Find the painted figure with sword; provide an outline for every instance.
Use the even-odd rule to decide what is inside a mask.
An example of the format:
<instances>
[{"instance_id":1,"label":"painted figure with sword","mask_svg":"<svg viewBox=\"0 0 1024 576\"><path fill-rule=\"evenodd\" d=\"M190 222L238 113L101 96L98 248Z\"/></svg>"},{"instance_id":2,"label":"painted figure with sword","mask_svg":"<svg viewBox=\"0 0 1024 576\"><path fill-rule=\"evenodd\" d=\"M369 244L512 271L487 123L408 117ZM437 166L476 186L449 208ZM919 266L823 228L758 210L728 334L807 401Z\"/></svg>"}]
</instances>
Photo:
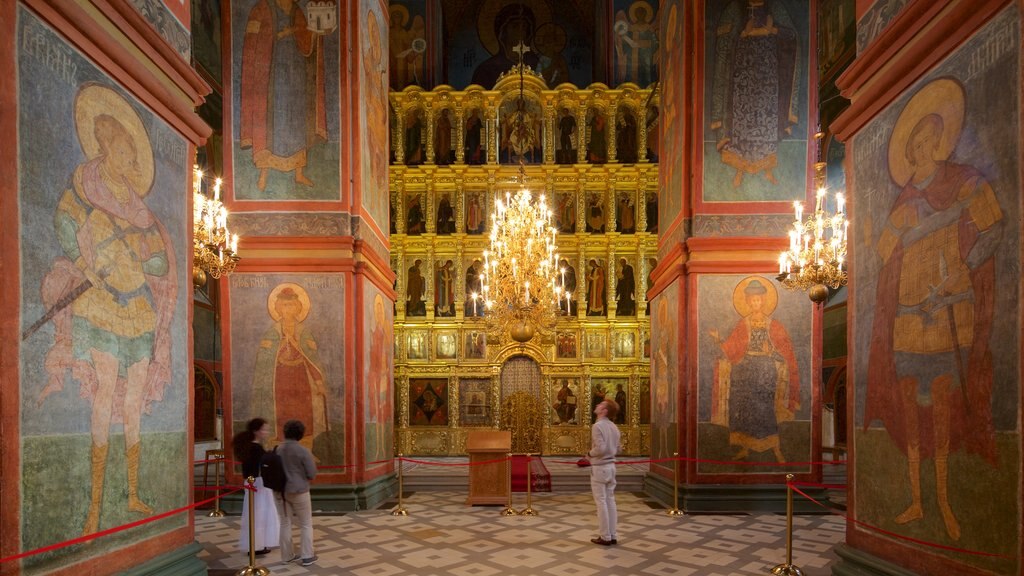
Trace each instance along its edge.
<instances>
[{"instance_id":1,"label":"painted figure with sword","mask_svg":"<svg viewBox=\"0 0 1024 576\"><path fill-rule=\"evenodd\" d=\"M1004 216L991 184L977 168L950 161L964 123L964 90L956 80L941 78L926 85L911 98L897 120L889 144L890 177L902 188L875 247L881 259L871 337L864 426L881 420L893 441L906 456L911 503L894 521L901 525L924 519L927 507L922 504L921 462L933 459L936 499L946 532L952 542L960 539L960 526L949 495L949 455L958 451L975 454L994 464L996 456L991 403L993 374L991 348L995 285L995 253L1001 242Z\"/></svg>"},{"instance_id":2,"label":"painted figure with sword","mask_svg":"<svg viewBox=\"0 0 1024 576\"><path fill-rule=\"evenodd\" d=\"M111 430L123 423L127 477L127 509L145 515L154 512L139 495L139 470L141 450L141 417L160 399L171 377L171 321L174 314L177 290L175 260L169 236L160 221L144 202L154 183L154 157L148 134L136 110L119 94L108 87L88 83L80 89L75 99L75 124L85 161L76 168L54 214L55 233L64 254L55 259L42 285L42 298L48 312L23 332L23 341L48 322L54 322L54 341L45 359L48 382L36 401L41 405L48 396L62 389L68 375L80 384L80 396L91 403L91 480L89 504L83 531L86 535L99 529Z\"/></svg>"}]
</instances>

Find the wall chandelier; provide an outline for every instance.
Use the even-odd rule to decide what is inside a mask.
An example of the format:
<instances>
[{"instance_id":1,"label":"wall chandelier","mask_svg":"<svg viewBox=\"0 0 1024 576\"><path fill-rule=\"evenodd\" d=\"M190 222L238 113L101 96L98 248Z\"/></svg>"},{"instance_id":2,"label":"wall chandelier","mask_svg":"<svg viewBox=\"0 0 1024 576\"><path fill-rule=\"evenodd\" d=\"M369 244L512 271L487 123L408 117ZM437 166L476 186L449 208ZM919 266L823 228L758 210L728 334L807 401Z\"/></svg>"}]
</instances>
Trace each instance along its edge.
<instances>
[{"instance_id":1,"label":"wall chandelier","mask_svg":"<svg viewBox=\"0 0 1024 576\"><path fill-rule=\"evenodd\" d=\"M845 199L842 193L835 193L835 211L829 214L826 181L826 163L821 160L821 141L823 134L819 131L815 136L818 152L818 160L814 166L814 179L816 190L815 210L803 219L803 204L799 201L794 201L795 220L789 234L790 248L780 254L778 281L788 289L799 289L807 292L810 299L817 304L823 303L828 297L830 288L835 289L847 284L848 277L846 272L847 236L849 223L845 211Z\"/></svg>"},{"instance_id":2,"label":"wall chandelier","mask_svg":"<svg viewBox=\"0 0 1024 576\"><path fill-rule=\"evenodd\" d=\"M208 196L204 191L204 174L198 167L194 165L193 192L193 282L196 287L204 285L208 276L217 279L232 273L240 259L237 253L239 238L237 234L230 235L227 225L228 212L220 199L221 178L215 178L212 187L212 196Z\"/></svg>"},{"instance_id":3,"label":"wall chandelier","mask_svg":"<svg viewBox=\"0 0 1024 576\"><path fill-rule=\"evenodd\" d=\"M500 336L507 334L515 341L525 344L538 332L548 333L555 324L558 302L563 295L561 285L557 283L559 255L556 251L557 231L553 223L553 213L549 208L543 193L535 200L533 194L526 188L524 158L519 154L519 180L522 187L513 195L507 191L504 201L497 199L491 218L490 248L483 251L484 270L480 277L482 298L489 332ZM523 83L525 65L521 60L518 66L520 81L517 111L513 117L512 133L523 141L530 138Z\"/></svg>"}]
</instances>

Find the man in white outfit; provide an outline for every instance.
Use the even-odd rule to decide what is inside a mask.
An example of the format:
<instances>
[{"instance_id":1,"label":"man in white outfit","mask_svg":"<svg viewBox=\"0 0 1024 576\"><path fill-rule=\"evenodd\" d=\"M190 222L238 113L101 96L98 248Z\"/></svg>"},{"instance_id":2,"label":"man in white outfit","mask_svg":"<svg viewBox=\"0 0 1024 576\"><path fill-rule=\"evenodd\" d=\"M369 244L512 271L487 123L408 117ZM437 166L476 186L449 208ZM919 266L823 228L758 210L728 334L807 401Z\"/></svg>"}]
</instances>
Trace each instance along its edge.
<instances>
[{"instance_id":1,"label":"man in white outfit","mask_svg":"<svg viewBox=\"0 0 1024 576\"><path fill-rule=\"evenodd\" d=\"M617 510L614 494L616 483L616 462L615 457L620 445L620 432L613 421L619 410L618 404L608 398L597 405L593 412L597 418L592 428L592 445L588 455L591 466L591 486L597 509L599 536L590 540L596 544L606 546L617 544L616 526L617 522Z\"/></svg>"}]
</instances>

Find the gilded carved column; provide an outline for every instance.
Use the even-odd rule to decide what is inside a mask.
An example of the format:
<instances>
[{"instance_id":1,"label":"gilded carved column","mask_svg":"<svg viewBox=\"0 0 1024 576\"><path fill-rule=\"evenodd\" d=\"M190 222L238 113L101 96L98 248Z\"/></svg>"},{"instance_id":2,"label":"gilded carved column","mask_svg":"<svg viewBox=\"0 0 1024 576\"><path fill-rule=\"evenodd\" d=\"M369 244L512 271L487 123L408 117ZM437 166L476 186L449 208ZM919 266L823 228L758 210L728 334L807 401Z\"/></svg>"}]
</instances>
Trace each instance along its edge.
<instances>
[{"instance_id":1,"label":"gilded carved column","mask_svg":"<svg viewBox=\"0 0 1024 576\"><path fill-rule=\"evenodd\" d=\"M431 172L425 173L426 195L426 201L423 207L424 218L426 222L426 232L432 234L436 233L436 204L434 178L435 174Z\"/></svg>"},{"instance_id":2,"label":"gilded carved column","mask_svg":"<svg viewBox=\"0 0 1024 576\"><path fill-rule=\"evenodd\" d=\"M405 164L405 150L404 146L405 140L405 118L406 112L397 101L391 101L395 112L396 127L393 136L393 140L395 151L395 164Z\"/></svg>"},{"instance_id":3,"label":"gilded carved column","mask_svg":"<svg viewBox=\"0 0 1024 576\"><path fill-rule=\"evenodd\" d=\"M426 157L423 162L426 164L434 164L436 157L434 152L435 110L432 103L427 105L425 117L426 127L425 133L426 135L425 151Z\"/></svg>"},{"instance_id":4,"label":"gilded carved column","mask_svg":"<svg viewBox=\"0 0 1024 576\"><path fill-rule=\"evenodd\" d=\"M456 106L456 116L455 120L456 130L455 147L456 163L461 164L465 163L465 111L461 105Z\"/></svg>"},{"instance_id":5,"label":"gilded carved column","mask_svg":"<svg viewBox=\"0 0 1024 576\"><path fill-rule=\"evenodd\" d=\"M499 133L497 115L497 103L491 103L486 110L486 120L485 127L486 131L487 153L487 162L491 164L498 164L498 151L497 138Z\"/></svg>"},{"instance_id":6,"label":"gilded carved column","mask_svg":"<svg viewBox=\"0 0 1024 576\"><path fill-rule=\"evenodd\" d=\"M466 231L466 188L461 181L466 173L460 170L455 170L455 199L452 201L455 202L455 234L464 234ZM461 249L462 245L460 242L459 246Z\"/></svg>"},{"instance_id":7,"label":"gilded carved column","mask_svg":"<svg viewBox=\"0 0 1024 576\"><path fill-rule=\"evenodd\" d=\"M406 204L404 180L399 178L395 185L396 187L394 208L396 213L395 214L396 234L405 234L407 226L406 211Z\"/></svg>"},{"instance_id":8,"label":"gilded carved column","mask_svg":"<svg viewBox=\"0 0 1024 576\"><path fill-rule=\"evenodd\" d=\"M607 295L605 301L605 305L606 315L609 321L614 321L616 314L616 306L612 305L616 302L617 295L616 291L618 262L616 260L616 254L614 248L609 248L607 255L606 276L606 285Z\"/></svg>"}]
</instances>

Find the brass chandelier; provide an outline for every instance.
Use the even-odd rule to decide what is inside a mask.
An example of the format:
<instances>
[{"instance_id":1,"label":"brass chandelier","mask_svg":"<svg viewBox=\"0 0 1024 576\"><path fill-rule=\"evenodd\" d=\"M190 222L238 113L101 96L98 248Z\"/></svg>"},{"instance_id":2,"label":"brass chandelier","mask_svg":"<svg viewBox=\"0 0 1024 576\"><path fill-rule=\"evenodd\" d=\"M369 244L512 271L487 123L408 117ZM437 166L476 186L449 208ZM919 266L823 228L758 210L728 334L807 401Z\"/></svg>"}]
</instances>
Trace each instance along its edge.
<instances>
[{"instance_id":1,"label":"brass chandelier","mask_svg":"<svg viewBox=\"0 0 1024 576\"><path fill-rule=\"evenodd\" d=\"M207 275L217 279L232 273L240 259L237 252L239 238L237 234L231 235L227 226L228 212L220 199L221 178L216 178L212 186L212 198L203 192L204 176L198 166L194 166L193 193L193 284L198 287L205 284Z\"/></svg>"},{"instance_id":2,"label":"brass chandelier","mask_svg":"<svg viewBox=\"0 0 1024 576\"><path fill-rule=\"evenodd\" d=\"M556 272L559 255L556 251L556 230L552 223L553 216L542 194L535 203L532 193L524 187L513 196L508 192L504 201L498 199L493 217L489 249L483 252L485 271L481 276L482 293L489 330L493 333L508 334L517 342L526 343L538 332L547 333L556 320L555 312L561 289L556 282Z\"/></svg>"},{"instance_id":3,"label":"brass chandelier","mask_svg":"<svg viewBox=\"0 0 1024 576\"><path fill-rule=\"evenodd\" d=\"M562 290L557 282L559 255L556 251L557 230L553 223L553 213L548 206L544 194L535 200L533 194L526 188L524 157L519 153L519 182L522 187L513 195L507 191L504 201L497 199L492 217L489 248L483 251L484 269L480 279L488 331L499 336L507 334L515 341L525 344L538 332L548 334L555 323L558 303ZM513 116L512 136L521 144L532 138L525 108L523 81L525 66L521 58L518 67L520 82L517 111Z\"/></svg>"},{"instance_id":4,"label":"brass chandelier","mask_svg":"<svg viewBox=\"0 0 1024 576\"><path fill-rule=\"evenodd\" d=\"M818 148L818 160L814 166L814 178L816 190L815 210L803 219L803 204L799 201L794 201L795 220L789 234L790 244L788 250L781 253L779 259L779 274L777 278L784 287L806 291L810 299L817 304L823 303L828 297L830 288L835 289L847 284L848 278L846 270L847 236L849 223L845 211L845 199L842 193L835 193L835 212L827 212L826 163L821 160L820 142L823 134L819 131L815 136Z\"/></svg>"}]
</instances>

